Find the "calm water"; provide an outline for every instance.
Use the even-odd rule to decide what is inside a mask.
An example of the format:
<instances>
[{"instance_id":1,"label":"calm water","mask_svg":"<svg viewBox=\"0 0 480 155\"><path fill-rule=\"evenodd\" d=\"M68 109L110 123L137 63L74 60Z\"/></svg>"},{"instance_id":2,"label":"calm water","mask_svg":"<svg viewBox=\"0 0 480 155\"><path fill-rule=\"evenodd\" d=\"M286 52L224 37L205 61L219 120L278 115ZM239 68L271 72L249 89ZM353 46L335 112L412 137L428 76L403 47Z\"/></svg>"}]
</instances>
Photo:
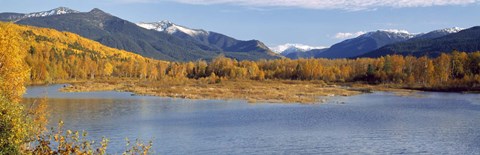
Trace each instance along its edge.
<instances>
[{"instance_id":1,"label":"calm water","mask_svg":"<svg viewBox=\"0 0 480 155\"><path fill-rule=\"evenodd\" d=\"M85 129L94 139L100 139L103 135L111 140L109 147L111 153L123 150L126 136L132 139L154 140L154 154L301 154L480 154L480 95L472 94L440 93L419 93L420 97L401 97L381 92L350 97L332 98L330 103L314 105L286 104L249 104L244 101L190 100L137 96L133 96L129 93L115 92L73 93L60 93L56 91L61 85L45 87L30 87L25 97L31 98L48 94L52 125L64 119L66 128L77 130Z\"/></svg>"}]
</instances>

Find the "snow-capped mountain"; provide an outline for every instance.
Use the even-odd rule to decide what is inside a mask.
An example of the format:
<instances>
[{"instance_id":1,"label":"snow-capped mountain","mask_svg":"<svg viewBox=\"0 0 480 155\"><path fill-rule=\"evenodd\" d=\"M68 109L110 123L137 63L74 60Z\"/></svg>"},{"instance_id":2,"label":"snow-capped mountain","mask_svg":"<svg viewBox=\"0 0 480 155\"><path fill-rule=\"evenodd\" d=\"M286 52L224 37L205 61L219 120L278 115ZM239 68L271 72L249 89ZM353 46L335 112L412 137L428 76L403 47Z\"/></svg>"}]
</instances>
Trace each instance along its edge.
<instances>
[{"instance_id":1,"label":"snow-capped mountain","mask_svg":"<svg viewBox=\"0 0 480 155\"><path fill-rule=\"evenodd\" d=\"M360 56L358 57L378 57L387 55L392 54L407 55L420 56L425 56L436 57L445 52L450 52L455 50L467 52L472 52L479 51L480 43L478 40L480 40L480 26L476 26L471 28L465 29L455 27L451 28L443 29L432 31L428 33L420 35L418 37L405 41L384 46Z\"/></svg>"},{"instance_id":2,"label":"snow-capped mountain","mask_svg":"<svg viewBox=\"0 0 480 155\"><path fill-rule=\"evenodd\" d=\"M22 13L0 13L0 21L12 21L16 22L21 20L24 19L38 17L44 17L56 15L70 14L73 13L80 13L79 11L73 10L66 7L59 7L48 11L36 12L24 14Z\"/></svg>"},{"instance_id":3,"label":"snow-capped mountain","mask_svg":"<svg viewBox=\"0 0 480 155\"><path fill-rule=\"evenodd\" d=\"M66 7L59 7L48 11L38 12L30 13L25 15L24 18L38 17L42 17L49 16L58 15L74 13L79 13L79 11L73 10Z\"/></svg>"},{"instance_id":4,"label":"snow-capped mountain","mask_svg":"<svg viewBox=\"0 0 480 155\"><path fill-rule=\"evenodd\" d=\"M432 31L427 33L418 35L415 39L431 39L440 37L451 34L460 32L461 31L465 29L457 27L451 27L453 28L448 28L437 30Z\"/></svg>"},{"instance_id":5,"label":"snow-capped mountain","mask_svg":"<svg viewBox=\"0 0 480 155\"><path fill-rule=\"evenodd\" d=\"M418 34L410 33L404 30L398 30L392 29L394 30L379 30L366 33L355 38L349 39L336 44L327 50L315 56L318 58L346 58L358 56L379 48L388 44L405 41L415 37Z\"/></svg>"},{"instance_id":6,"label":"snow-capped mountain","mask_svg":"<svg viewBox=\"0 0 480 155\"><path fill-rule=\"evenodd\" d=\"M298 52L304 52L309 51L315 49L323 49L327 47L319 46L312 46L301 44L296 44L286 43L288 44L279 45L274 47L270 47L270 49L276 53L278 53L285 56L291 53Z\"/></svg>"},{"instance_id":7,"label":"snow-capped mountain","mask_svg":"<svg viewBox=\"0 0 480 155\"><path fill-rule=\"evenodd\" d=\"M464 30L464 28L457 27L453 27L451 28L447 28L439 30L435 30L438 32L442 32L451 34L452 33L456 33L460 31Z\"/></svg>"},{"instance_id":8,"label":"snow-capped mountain","mask_svg":"<svg viewBox=\"0 0 480 155\"><path fill-rule=\"evenodd\" d=\"M209 47L213 47L223 51L232 52L253 52L262 53L268 55L264 58L274 57L279 58L280 56L274 53L267 47L261 42L257 40L250 40L246 41L238 40L234 38L218 33L210 31L199 29L194 29L179 25L166 20L158 22L145 22L137 23L138 26L146 29L160 31L177 37L186 40L194 40L199 42ZM237 59L245 59L239 57Z\"/></svg>"},{"instance_id":9,"label":"snow-capped mountain","mask_svg":"<svg viewBox=\"0 0 480 155\"><path fill-rule=\"evenodd\" d=\"M201 35L205 35L203 36L210 34L207 31L198 29L193 29L183 26L178 25L167 20L163 20L163 21L147 23L145 22L137 23L137 25L146 29L157 30L157 31L166 32L170 34L175 34L173 33L181 32L193 37L195 37Z\"/></svg>"},{"instance_id":10,"label":"snow-capped mountain","mask_svg":"<svg viewBox=\"0 0 480 155\"><path fill-rule=\"evenodd\" d=\"M365 34L358 36L361 37L376 37L380 36L393 39L409 39L413 38L419 34L417 34L411 33L405 30L391 29L388 29L384 30L379 30L365 33Z\"/></svg>"}]
</instances>

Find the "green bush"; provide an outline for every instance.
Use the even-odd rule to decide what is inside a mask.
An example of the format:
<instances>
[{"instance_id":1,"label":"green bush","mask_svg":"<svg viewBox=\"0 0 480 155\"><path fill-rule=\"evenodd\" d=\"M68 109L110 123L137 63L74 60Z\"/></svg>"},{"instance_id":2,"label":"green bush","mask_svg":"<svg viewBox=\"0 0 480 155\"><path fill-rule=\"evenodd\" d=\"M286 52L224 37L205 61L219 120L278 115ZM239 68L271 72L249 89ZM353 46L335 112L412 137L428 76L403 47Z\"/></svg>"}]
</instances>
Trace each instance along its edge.
<instances>
[{"instance_id":1,"label":"green bush","mask_svg":"<svg viewBox=\"0 0 480 155\"><path fill-rule=\"evenodd\" d=\"M28 137L28 129L25 116L24 115L23 107L19 104L13 103L5 99L4 97L0 96L0 154L21 154L22 147L25 143L25 142Z\"/></svg>"}]
</instances>

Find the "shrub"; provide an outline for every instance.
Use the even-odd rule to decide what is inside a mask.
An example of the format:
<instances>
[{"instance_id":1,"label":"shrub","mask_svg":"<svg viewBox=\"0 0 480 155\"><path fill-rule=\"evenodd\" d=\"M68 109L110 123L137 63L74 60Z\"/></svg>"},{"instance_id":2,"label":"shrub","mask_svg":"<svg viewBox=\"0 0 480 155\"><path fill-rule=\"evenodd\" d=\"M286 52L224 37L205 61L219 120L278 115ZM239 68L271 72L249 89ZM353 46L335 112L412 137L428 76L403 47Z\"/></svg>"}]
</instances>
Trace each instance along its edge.
<instances>
[{"instance_id":1,"label":"shrub","mask_svg":"<svg viewBox=\"0 0 480 155\"><path fill-rule=\"evenodd\" d=\"M23 107L18 104L11 102L4 98L5 97L0 96L0 154L20 154L21 147L24 143L28 135L27 128L27 124L24 116Z\"/></svg>"}]
</instances>

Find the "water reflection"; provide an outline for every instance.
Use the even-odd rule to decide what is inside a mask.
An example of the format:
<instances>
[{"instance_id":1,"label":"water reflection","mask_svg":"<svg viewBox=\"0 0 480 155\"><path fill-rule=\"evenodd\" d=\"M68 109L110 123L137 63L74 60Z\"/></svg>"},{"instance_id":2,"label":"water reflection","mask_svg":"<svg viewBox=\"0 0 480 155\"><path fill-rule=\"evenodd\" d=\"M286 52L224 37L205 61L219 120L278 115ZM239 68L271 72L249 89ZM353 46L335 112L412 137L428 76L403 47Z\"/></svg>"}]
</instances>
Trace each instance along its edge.
<instances>
[{"instance_id":1,"label":"water reflection","mask_svg":"<svg viewBox=\"0 0 480 155\"><path fill-rule=\"evenodd\" d=\"M138 96L133 96L129 93L115 92L79 93L61 93L56 91L61 85L29 88L27 97L39 97L44 89L48 91L52 125L62 118L66 123L66 127L79 130L85 129L96 139L106 136L111 139L110 151L123 149L125 137L147 139L154 139L154 147L157 154L480 154L480 111L479 96L475 94L422 93L420 97L402 97L383 92L350 97L340 97L329 103L320 105L274 104L248 104L243 101L191 100Z\"/></svg>"}]
</instances>

